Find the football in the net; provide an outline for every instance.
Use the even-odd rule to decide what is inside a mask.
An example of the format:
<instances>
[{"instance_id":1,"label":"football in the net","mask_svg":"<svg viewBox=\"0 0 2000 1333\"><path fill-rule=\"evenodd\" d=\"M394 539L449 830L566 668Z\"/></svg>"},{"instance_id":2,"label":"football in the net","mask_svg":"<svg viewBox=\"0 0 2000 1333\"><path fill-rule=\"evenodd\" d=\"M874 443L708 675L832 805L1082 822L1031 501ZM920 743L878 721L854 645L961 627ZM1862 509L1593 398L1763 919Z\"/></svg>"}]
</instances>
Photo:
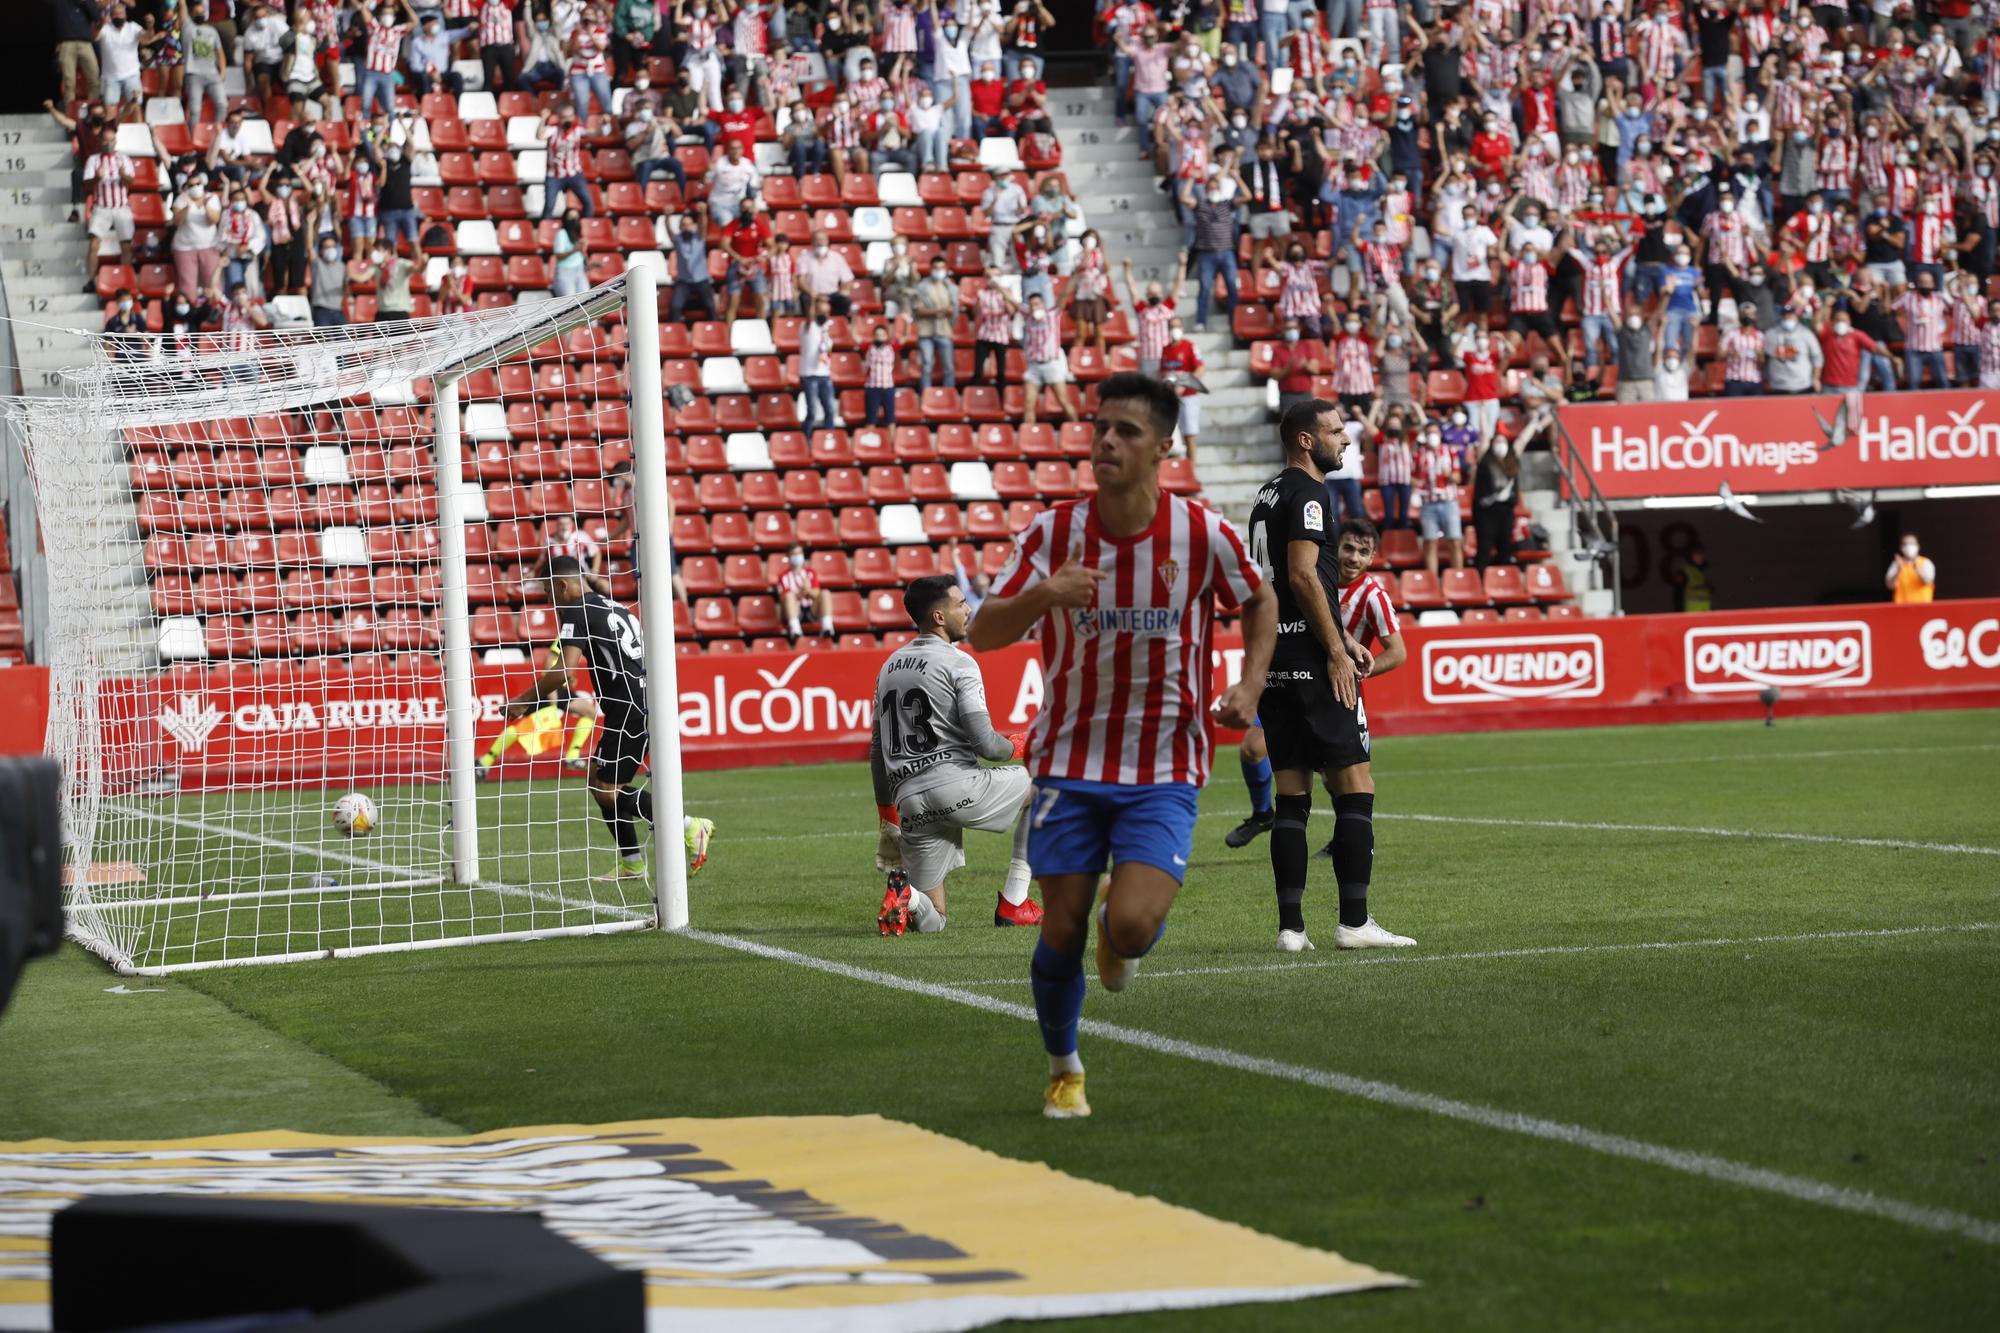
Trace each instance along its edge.
<instances>
[{"instance_id":1,"label":"football in the net","mask_svg":"<svg viewBox=\"0 0 2000 1333\"><path fill-rule=\"evenodd\" d=\"M370 833L376 824L377 812L373 799L359 793L350 793L338 799L333 810L333 822L347 836L360 836Z\"/></svg>"}]
</instances>

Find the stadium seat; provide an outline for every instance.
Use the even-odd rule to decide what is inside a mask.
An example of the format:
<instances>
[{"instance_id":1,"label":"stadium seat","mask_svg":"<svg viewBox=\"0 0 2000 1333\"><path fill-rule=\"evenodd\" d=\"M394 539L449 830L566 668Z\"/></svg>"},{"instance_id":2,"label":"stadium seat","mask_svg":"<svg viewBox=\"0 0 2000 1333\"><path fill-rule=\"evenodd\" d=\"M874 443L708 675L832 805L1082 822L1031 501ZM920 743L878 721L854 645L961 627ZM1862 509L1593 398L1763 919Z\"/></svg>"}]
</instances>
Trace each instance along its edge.
<instances>
[{"instance_id":1,"label":"stadium seat","mask_svg":"<svg viewBox=\"0 0 2000 1333\"><path fill-rule=\"evenodd\" d=\"M1460 623L1466 625L1483 625L1501 623L1502 617L1498 611L1487 607L1466 608L1460 612Z\"/></svg>"},{"instance_id":2,"label":"stadium seat","mask_svg":"<svg viewBox=\"0 0 2000 1333\"><path fill-rule=\"evenodd\" d=\"M1509 622L1539 622L1546 618L1541 608L1532 606L1510 606L1505 608L1503 618Z\"/></svg>"},{"instance_id":3,"label":"stadium seat","mask_svg":"<svg viewBox=\"0 0 2000 1333\"><path fill-rule=\"evenodd\" d=\"M909 627L910 617L903 607L901 598L895 591L884 589L869 594L866 601L868 626L879 629L897 629Z\"/></svg>"},{"instance_id":4,"label":"stadium seat","mask_svg":"<svg viewBox=\"0 0 2000 1333\"><path fill-rule=\"evenodd\" d=\"M1441 588L1446 605L1453 608L1460 608L1486 605L1487 599L1483 583L1478 570L1458 568L1443 570Z\"/></svg>"},{"instance_id":5,"label":"stadium seat","mask_svg":"<svg viewBox=\"0 0 2000 1333\"><path fill-rule=\"evenodd\" d=\"M736 605L726 598L710 597L694 602L692 619L695 632L705 637L729 636L737 633Z\"/></svg>"},{"instance_id":6,"label":"stadium seat","mask_svg":"<svg viewBox=\"0 0 2000 1333\"><path fill-rule=\"evenodd\" d=\"M1403 604L1412 610L1443 609L1445 605L1445 597L1439 579L1424 569L1413 569L1403 574L1400 583Z\"/></svg>"},{"instance_id":7,"label":"stadium seat","mask_svg":"<svg viewBox=\"0 0 2000 1333\"><path fill-rule=\"evenodd\" d=\"M1558 567L1551 562L1531 566L1526 572L1526 591L1537 603L1565 602L1569 600L1572 596Z\"/></svg>"},{"instance_id":8,"label":"stadium seat","mask_svg":"<svg viewBox=\"0 0 2000 1333\"><path fill-rule=\"evenodd\" d=\"M1484 600L1502 606L1521 606L1533 600L1528 590L1519 567L1514 565L1492 565L1483 570Z\"/></svg>"},{"instance_id":9,"label":"stadium seat","mask_svg":"<svg viewBox=\"0 0 2000 1333\"><path fill-rule=\"evenodd\" d=\"M1559 620L1580 619L1584 618L1584 613L1581 607L1572 602L1552 605L1545 608L1547 620Z\"/></svg>"}]
</instances>

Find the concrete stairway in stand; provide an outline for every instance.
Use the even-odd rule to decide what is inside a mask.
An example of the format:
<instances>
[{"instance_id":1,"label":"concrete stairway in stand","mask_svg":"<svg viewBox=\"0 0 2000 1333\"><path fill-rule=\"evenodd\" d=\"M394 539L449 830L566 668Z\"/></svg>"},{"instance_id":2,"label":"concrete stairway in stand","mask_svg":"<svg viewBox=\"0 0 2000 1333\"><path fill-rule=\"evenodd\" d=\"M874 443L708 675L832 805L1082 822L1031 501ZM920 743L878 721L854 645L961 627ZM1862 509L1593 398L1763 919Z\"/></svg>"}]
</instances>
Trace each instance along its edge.
<instances>
[{"instance_id":1,"label":"concrete stairway in stand","mask_svg":"<svg viewBox=\"0 0 2000 1333\"><path fill-rule=\"evenodd\" d=\"M1087 220L1102 235L1122 306L1125 299L1121 273L1123 259L1131 259L1137 283L1171 280L1181 245L1181 226L1150 160L1140 158L1137 128L1116 124L1110 87L1052 88L1048 102L1063 151L1063 170ZM1249 351L1237 347L1220 308L1211 309L1209 333L1193 332L1194 284L1191 275L1179 302L1192 339L1206 363L1201 378L1211 391L1203 400L1196 468L1206 497L1234 519L1243 520L1257 488L1278 470L1276 432L1267 420L1263 385L1249 374Z\"/></svg>"},{"instance_id":2,"label":"concrete stairway in stand","mask_svg":"<svg viewBox=\"0 0 2000 1333\"><path fill-rule=\"evenodd\" d=\"M7 316L11 318L22 391L33 397L54 394L61 369L86 364L93 355L86 336L103 328L102 306L93 291L84 291L88 237L79 210L72 221L70 190L72 155L68 137L47 115L0 115L0 276L4 276ZM69 584L76 599L62 610L60 632L89 634L98 668L109 671L140 669L155 661L150 601L139 549L137 515L120 442L106 439L85 480L102 490L97 503L88 504L87 529L74 549L116 552L116 565L93 569L89 578Z\"/></svg>"}]
</instances>

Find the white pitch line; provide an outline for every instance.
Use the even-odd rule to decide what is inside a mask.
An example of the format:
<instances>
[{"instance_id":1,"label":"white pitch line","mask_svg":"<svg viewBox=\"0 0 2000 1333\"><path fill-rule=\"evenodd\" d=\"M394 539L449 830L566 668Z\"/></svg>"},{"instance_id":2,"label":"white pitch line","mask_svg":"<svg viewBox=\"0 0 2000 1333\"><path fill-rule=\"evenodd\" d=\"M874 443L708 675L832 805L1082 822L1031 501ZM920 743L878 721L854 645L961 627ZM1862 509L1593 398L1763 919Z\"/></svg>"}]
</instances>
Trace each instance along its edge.
<instances>
[{"instance_id":1,"label":"white pitch line","mask_svg":"<svg viewBox=\"0 0 2000 1333\"><path fill-rule=\"evenodd\" d=\"M1506 1132L1559 1143L1816 1205L2000 1246L2000 1223L1945 1209L1916 1204L1706 1154L1668 1147L1575 1125L1403 1088L1386 1082L1251 1055L1094 1019L1081 1019L1078 1032L1097 1039L1234 1071L1269 1077ZM952 1003L1030 1024L1038 1021L1031 1007L954 987L917 980L721 934L691 929L681 932L692 940L893 990Z\"/></svg>"},{"instance_id":2,"label":"white pitch line","mask_svg":"<svg viewBox=\"0 0 2000 1333\"><path fill-rule=\"evenodd\" d=\"M2000 846L1938 843L1903 839L1859 837L1780 831L1734 829L1700 826L1428 814L1392 811L1376 813L1376 819L1482 826L1525 827L1564 830L1671 834L1922 851L1960 855L2000 856Z\"/></svg>"},{"instance_id":3,"label":"white pitch line","mask_svg":"<svg viewBox=\"0 0 2000 1333\"><path fill-rule=\"evenodd\" d=\"M1504 772L1541 772L1553 770L1667 766L1687 764L1719 764L1873 756L2000 751L2000 742L1931 746L1834 748L1822 750L1711 754L1538 763L1515 763L1471 766L1406 768L1396 763L1383 770L1386 776L1398 779L1436 775L1465 775Z\"/></svg>"},{"instance_id":4,"label":"white pitch line","mask_svg":"<svg viewBox=\"0 0 2000 1333\"><path fill-rule=\"evenodd\" d=\"M1374 816L1376 820L1422 822L1503 827L1526 827L1574 831L1654 833L1920 851L1956 855L2000 856L2000 846L1938 843L1914 840L1847 836L1780 831L1693 826L1432 814L1378 810ZM875 830L858 826L850 829L779 834L754 834L731 836L730 843L788 842L848 838L875 838ZM1242 814L1229 811L1207 811L1198 817L1205 820L1226 819L1240 822ZM1331 810L1314 810L1314 817L1332 818Z\"/></svg>"},{"instance_id":5,"label":"white pitch line","mask_svg":"<svg viewBox=\"0 0 2000 1333\"><path fill-rule=\"evenodd\" d=\"M1963 924L1816 932L1725 938L1711 938L1586 945L1569 945L1448 953L1414 953L1402 950L1366 954L1359 957L1296 962L1145 970L1147 979L1319 970L1336 967L1456 962L1617 952L1663 952L1696 948L1871 939L2000 930L2000 921ZM956 981L959 986L991 986L1027 983L1025 973L1014 977Z\"/></svg>"},{"instance_id":6,"label":"white pitch line","mask_svg":"<svg viewBox=\"0 0 2000 1333\"><path fill-rule=\"evenodd\" d=\"M345 852L291 842L212 821L154 811L115 802L109 808L138 818L218 834L272 849L334 862L404 875L413 873L410 868ZM636 912L619 905L574 899L559 893L526 886L486 882L468 886L446 884L441 878L439 883L445 890L483 890L506 896L517 896L573 910L598 912L633 921L651 916L651 912ZM96 905L100 911L122 906L117 901L107 901Z\"/></svg>"}]
</instances>

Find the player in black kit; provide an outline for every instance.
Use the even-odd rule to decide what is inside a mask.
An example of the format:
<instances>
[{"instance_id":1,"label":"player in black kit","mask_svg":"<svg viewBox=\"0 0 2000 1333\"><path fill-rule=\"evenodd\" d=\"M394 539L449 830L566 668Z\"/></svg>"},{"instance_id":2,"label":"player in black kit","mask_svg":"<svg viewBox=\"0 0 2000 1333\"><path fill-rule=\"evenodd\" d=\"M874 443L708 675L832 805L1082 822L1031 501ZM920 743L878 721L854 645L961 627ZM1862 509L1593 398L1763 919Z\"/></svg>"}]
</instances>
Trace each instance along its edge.
<instances>
[{"instance_id":1,"label":"player in black kit","mask_svg":"<svg viewBox=\"0 0 2000 1333\"><path fill-rule=\"evenodd\" d=\"M1279 948L1290 953L1314 948L1305 931L1302 908L1308 862L1306 829L1314 774L1322 774L1333 796L1336 816L1333 860L1341 899L1335 942L1339 948L1402 947L1415 942L1382 929L1368 913L1367 896L1372 869L1374 788L1369 763L1369 736L1358 684L1373 664L1369 654L1339 621L1339 570L1324 474L1339 467L1344 450L1352 446L1337 403L1315 398L1291 405L1279 424L1287 468L1259 491L1250 515L1250 552L1278 592L1277 636L1260 710L1276 791L1271 853L1279 911Z\"/></svg>"},{"instance_id":2,"label":"player in black kit","mask_svg":"<svg viewBox=\"0 0 2000 1333\"><path fill-rule=\"evenodd\" d=\"M620 865L599 880L644 878L646 870L635 823L640 817L653 824L651 792L631 786L649 751L644 636L632 611L588 587L579 560L560 554L550 559L544 576L559 616L560 636L552 646L550 664L529 689L509 702L508 717L525 716L542 706L542 700L571 688L573 671L587 664L601 714L596 744L588 786L619 848Z\"/></svg>"}]
</instances>

